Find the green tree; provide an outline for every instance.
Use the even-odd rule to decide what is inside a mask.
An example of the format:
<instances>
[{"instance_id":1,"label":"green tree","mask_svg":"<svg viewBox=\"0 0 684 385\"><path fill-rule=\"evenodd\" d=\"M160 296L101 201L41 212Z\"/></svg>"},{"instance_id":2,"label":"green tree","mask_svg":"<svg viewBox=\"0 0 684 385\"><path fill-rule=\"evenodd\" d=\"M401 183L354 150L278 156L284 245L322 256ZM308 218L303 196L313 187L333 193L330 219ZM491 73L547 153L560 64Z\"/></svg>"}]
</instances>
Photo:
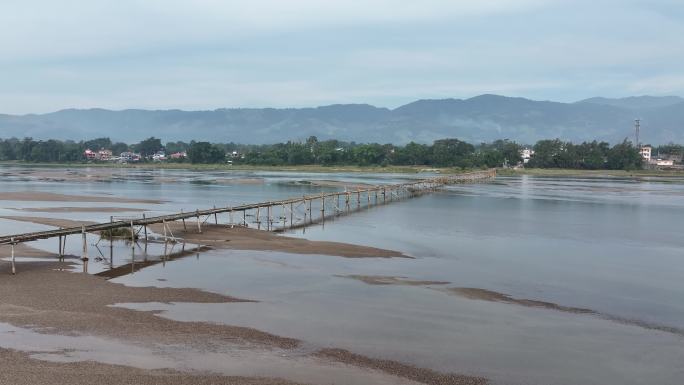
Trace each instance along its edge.
<instances>
[{"instance_id":1,"label":"green tree","mask_svg":"<svg viewBox=\"0 0 684 385\"><path fill-rule=\"evenodd\" d=\"M610 149L607 158L607 165L609 169L616 169L633 170L642 168L642 158L638 150L633 146L631 142L626 139L621 143L617 144Z\"/></svg>"},{"instance_id":2,"label":"green tree","mask_svg":"<svg viewBox=\"0 0 684 385\"><path fill-rule=\"evenodd\" d=\"M152 155L159 151L163 149L160 139L154 137L150 137L133 146L135 150L140 153L143 157L146 156Z\"/></svg>"},{"instance_id":3,"label":"green tree","mask_svg":"<svg viewBox=\"0 0 684 385\"><path fill-rule=\"evenodd\" d=\"M458 167L469 167L473 165L473 157L475 149L473 145L457 139L442 139L434 142L432 148L432 159L431 163L437 166Z\"/></svg>"},{"instance_id":4,"label":"green tree","mask_svg":"<svg viewBox=\"0 0 684 385\"><path fill-rule=\"evenodd\" d=\"M208 142L192 142L188 150L188 158L191 163L201 163L206 164L223 163L225 160L225 152L223 149Z\"/></svg>"}]
</instances>

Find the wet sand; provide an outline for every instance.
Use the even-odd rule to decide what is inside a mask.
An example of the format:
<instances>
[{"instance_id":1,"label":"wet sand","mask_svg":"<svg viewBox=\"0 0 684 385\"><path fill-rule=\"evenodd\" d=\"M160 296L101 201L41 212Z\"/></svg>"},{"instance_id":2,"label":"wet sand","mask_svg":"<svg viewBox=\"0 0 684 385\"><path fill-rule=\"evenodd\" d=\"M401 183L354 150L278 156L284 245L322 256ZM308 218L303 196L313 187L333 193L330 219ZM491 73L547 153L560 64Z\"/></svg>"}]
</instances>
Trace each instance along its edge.
<instances>
[{"instance_id":1,"label":"wet sand","mask_svg":"<svg viewBox=\"0 0 684 385\"><path fill-rule=\"evenodd\" d=\"M25 385L55 384L90 385L94 384L111 385L129 384L144 385L156 385L160 384L177 385L195 384L200 385L294 385L295 383L279 379L236 377L225 377L207 374L193 374L167 370L146 370L124 366L104 364L90 361L86 362L62 363L44 361L31 358L28 353L0 348L0 360L2 367L0 374L0 384Z\"/></svg>"},{"instance_id":2,"label":"wet sand","mask_svg":"<svg viewBox=\"0 0 684 385\"><path fill-rule=\"evenodd\" d=\"M385 360L370 359L361 355L351 353L347 350L330 348L317 352L317 356L333 359L337 361L353 365L371 368L376 368L381 367L390 372L399 374L402 377L421 382L433 384L473 385L484 385L488 383L487 379L479 377L470 376L455 374L444 374L428 369L418 368L393 361Z\"/></svg>"},{"instance_id":3,"label":"wet sand","mask_svg":"<svg viewBox=\"0 0 684 385\"><path fill-rule=\"evenodd\" d=\"M512 304L528 307L542 308L564 312L578 314L599 314L595 311L590 309L564 306L554 303L542 301L526 299L520 299L514 298L506 294L479 288L447 288L443 291L471 299Z\"/></svg>"},{"instance_id":4,"label":"wet sand","mask_svg":"<svg viewBox=\"0 0 684 385\"><path fill-rule=\"evenodd\" d=\"M464 287L443 287L437 288L429 286L449 285L452 282L440 281L432 281L412 280L405 277L385 276L351 275L337 275L337 277L353 279L363 282L370 285L390 285L421 286L473 300L496 302L532 308L538 308L574 314L590 315L610 321L622 324L684 336L684 330L674 327L652 323L641 320L622 317L597 311L592 309L566 306L551 302L520 298L515 298L507 294L480 288Z\"/></svg>"},{"instance_id":5,"label":"wet sand","mask_svg":"<svg viewBox=\"0 0 684 385\"><path fill-rule=\"evenodd\" d=\"M341 181L331 180L304 180L302 181L292 182L292 184L301 185L306 185L320 187L332 187L345 189L352 190L363 189L373 187L373 185L364 183L353 183Z\"/></svg>"},{"instance_id":6,"label":"wet sand","mask_svg":"<svg viewBox=\"0 0 684 385\"><path fill-rule=\"evenodd\" d=\"M210 182L217 184L224 184L229 185L233 184L240 185L260 185L265 183L265 179L261 178L216 178Z\"/></svg>"},{"instance_id":7,"label":"wet sand","mask_svg":"<svg viewBox=\"0 0 684 385\"><path fill-rule=\"evenodd\" d=\"M132 212L142 212L147 210L139 208L111 207L43 207L41 208L24 208L14 209L26 212L34 212L57 213L78 213L82 212L89 213L100 213L98 212L107 213Z\"/></svg>"},{"instance_id":8,"label":"wet sand","mask_svg":"<svg viewBox=\"0 0 684 385\"><path fill-rule=\"evenodd\" d=\"M247 300L193 289L144 287L130 287L112 283L103 278L87 274L61 271L57 268L64 264L38 261L30 263L19 263L19 275L9 276L9 263L0 263L0 322L35 330L46 334L100 336L147 346L183 346L210 353L228 346L241 346L245 349L281 349L286 352L301 352L302 344L298 340L274 335L250 328L198 322L179 322L156 316L156 312L139 311L113 306L118 303L180 302L213 303L250 302ZM166 370L145 370L93 362L61 363L46 362L14 350L0 349L0 357L4 364L11 362L14 367L0 374L0 383L36 384L63 383L136 383L173 384L177 383L220 384L288 384L283 380L269 380L257 378L225 377L202 373L178 373ZM473 384L483 384L484 379L454 374L444 374L397 362L371 358L336 349L326 349L304 353L314 373L322 368L351 368L355 373L367 371L376 383ZM17 246L37 257L45 257L51 254L36 251L27 246ZM0 258L8 257L9 247L0 247ZM331 378L328 383L341 382Z\"/></svg>"},{"instance_id":9,"label":"wet sand","mask_svg":"<svg viewBox=\"0 0 684 385\"><path fill-rule=\"evenodd\" d=\"M167 223L175 237L184 239L188 242L219 248L242 250L276 251L301 254L315 254L337 256L349 258L413 258L396 251L337 242L315 241L278 235L272 232L242 227L231 228L225 225L202 224L202 233L199 233L195 223L187 223L187 231L179 221L173 223ZM40 217L0 216L1 219L21 221L63 228L94 224L92 222ZM158 234L164 233L163 224L155 224L149 227Z\"/></svg>"},{"instance_id":10,"label":"wet sand","mask_svg":"<svg viewBox=\"0 0 684 385\"><path fill-rule=\"evenodd\" d=\"M160 200L123 198L111 196L95 196L69 195L45 192L25 191L19 192L0 192L0 200L11 201L19 201L26 202L30 201L51 202L91 202L114 203L129 203L152 204L160 204L164 202Z\"/></svg>"},{"instance_id":11,"label":"wet sand","mask_svg":"<svg viewBox=\"0 0 684 385\"><path fill-rule=\"evenodd\" d=\"M86 226L94 224L96 222L84 221L77 221L65 219L55 218L36 217L26 216L0 216L0 219L3 219L17 221L33 223L38 224L60 228L65 228Z\"/></svg>"},{"instance_id":12,"label":"wet sand","mask_svg":"<svg viewBox=\"0 0 684 385\"><path fill-rule=\"evenodd\" d=\"M177 237L185 239L187 242L208 245L218 248L242 250L276 251L289 253L330 255L351 258L391 258L395 257L412 258L396 251L336 242L313 241L279 235L267 231L241 227L230 228L225 225L206 224L202 226L202 233L199 233L195 223L187 223L187 230L184 229L182 223L175 222L170 224L173 234ZM163 232L163 226L160 224L150 226L157 233Z\"/></svg>"},{"instance_id":13,"label":"wet sand","mask_svg":"<svg viewBox=\"0 0 684 385\"><path fill-rule=\"evenodd\" d=\"M394 285L417 286L446 285L452 283L447 281L412 280L406 277L386 276L353 275L336 275L336 277L355 279L370 285Z\"/></svg>"}]
</instances>

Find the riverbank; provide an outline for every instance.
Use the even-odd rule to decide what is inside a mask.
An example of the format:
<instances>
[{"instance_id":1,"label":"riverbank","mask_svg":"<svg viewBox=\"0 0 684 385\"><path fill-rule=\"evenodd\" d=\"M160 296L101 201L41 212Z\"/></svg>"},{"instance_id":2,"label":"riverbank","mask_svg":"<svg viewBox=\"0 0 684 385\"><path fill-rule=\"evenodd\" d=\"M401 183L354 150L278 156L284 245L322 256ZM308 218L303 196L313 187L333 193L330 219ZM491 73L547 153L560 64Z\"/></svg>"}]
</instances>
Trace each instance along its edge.
<instances>
[{"instance_id":1,"label":"riverbank","mask_svg":"<svg viewBox=\"0 0 684 385\"><path fill-rule=\"evenodd\" d=\"M629 178L652 177L684 177L684 170L632 170L628 171L624 170L592 170L570 169L549 169L527 168L520 169L506 168L499 168L496 173L501 176L520 176L524 175L548 177L581 177L604 178Z\"/></svg>"},{"instance_id":2,"label":"riverbank","mask_svg":"<svg viewBox=\"0 0 684 385\"><path fill-rule=\"evenodd\" d=\"M424 172L446 173L459 172L451 168L437 168L429 166L381 166L333 165L335 166L313 165L279 166L253 165L207 164L175 163L139 163L135 164L74 162L64 163L43 163L0 161L0 166L37 167L44 168L100 168L154 170L161 169L199 171L233 171L256 172L262 171L267 172L296 172L319 173L401 173L413 174Z\"/></svg>"},{"instance_id":3,"label":"riverbank","mask_svg":"<svg viewBox=\"0 0 684 385\"><path fill-rule=\"evenodd\" d=\"M20 275L10 276L7 263L0 265L0 289L4 294L0 300L0 357L6 365L0 376L0 383L50 384L55 381L79 384L91 383L114 384L118 383L163 384L180 383L254 385L258 384L333 383L353 385L370 384L401 384L406 385L429 384L480 385L488 383L482 378L450 373L441 373L397 362L363 356L344 350L327 347L318 349L303 345L299 340L270 334L251 328L201 322L184 322L158 317L156 312L132 310L115 305L123 303L198 303L211 304L251 302L222 294L187 288L132 287L113 283L101 277L71 272L62 263L38 260L21 262ZM6 258L8 249L0 247L0 258ZM41 346L39 353L32 346Z\"/></svg>"}]
</instances>

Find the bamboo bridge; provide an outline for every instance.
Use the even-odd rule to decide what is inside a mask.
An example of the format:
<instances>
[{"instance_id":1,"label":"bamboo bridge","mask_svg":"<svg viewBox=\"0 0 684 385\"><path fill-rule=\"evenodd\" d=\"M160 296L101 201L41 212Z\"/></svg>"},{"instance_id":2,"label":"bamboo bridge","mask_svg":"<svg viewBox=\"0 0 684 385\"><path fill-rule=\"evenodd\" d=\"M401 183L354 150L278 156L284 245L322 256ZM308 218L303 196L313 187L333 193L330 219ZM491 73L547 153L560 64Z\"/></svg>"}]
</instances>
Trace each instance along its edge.
<instances>
[{"instance_id":1,"label":"bamboo bridge","mask_svg":"<svg viewBox=\"0 0 684 385\"><path fill-rule=\"evenodd\" d=\"M82 260L86 271L88 255L86 234L125 228L130 230L131 239L134 243L141 236L146 243L150 237L147 227L154 224L162 224L164 229L163 240L167 242L177 242L167 223L181 221L186 230L190 220L201 234L202 228L213 216L215 224L224 224L230 227L241 226L248 227L252 225L259 229L270 231L283 231L289 228L299 228L322 222L327 218L351 213L363 209L429 193L450 184L483 182L495 178L496 169L443 176L399 184L383 185L361 188L351 191L330 192L275 201L264 202L228 207L206 209L152 217L130 218L118 220L111 216L109 222L14 235L0 236L0 245L10 245L12 249L11 257L12 274L16 274L14 246L21 243L59 237L58 258L63 261L65 253L66 237L70 235L81 235L83 247ZM219 220L219 214L227 214L225 223Z\"/></svg>"}]
</instances>

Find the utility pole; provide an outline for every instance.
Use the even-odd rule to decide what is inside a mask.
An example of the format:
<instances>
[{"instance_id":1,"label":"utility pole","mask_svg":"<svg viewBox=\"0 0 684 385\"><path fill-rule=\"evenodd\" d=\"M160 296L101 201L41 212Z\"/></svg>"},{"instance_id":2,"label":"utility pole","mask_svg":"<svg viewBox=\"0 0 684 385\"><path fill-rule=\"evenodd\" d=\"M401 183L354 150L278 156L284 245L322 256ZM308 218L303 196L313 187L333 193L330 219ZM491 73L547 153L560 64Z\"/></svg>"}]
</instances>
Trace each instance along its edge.
<instances>
[{"instance_id":1,"label":"utility pole","mask_svg":"<svg viewBox=\"0 0 684 385\"><path fill-rule=\"evenodd\" d=\"M635 138L636 140L635 145L637 149L640 149L639 137L640 133L640 119L635 119Z\"/></svg>"}]
</instances>

